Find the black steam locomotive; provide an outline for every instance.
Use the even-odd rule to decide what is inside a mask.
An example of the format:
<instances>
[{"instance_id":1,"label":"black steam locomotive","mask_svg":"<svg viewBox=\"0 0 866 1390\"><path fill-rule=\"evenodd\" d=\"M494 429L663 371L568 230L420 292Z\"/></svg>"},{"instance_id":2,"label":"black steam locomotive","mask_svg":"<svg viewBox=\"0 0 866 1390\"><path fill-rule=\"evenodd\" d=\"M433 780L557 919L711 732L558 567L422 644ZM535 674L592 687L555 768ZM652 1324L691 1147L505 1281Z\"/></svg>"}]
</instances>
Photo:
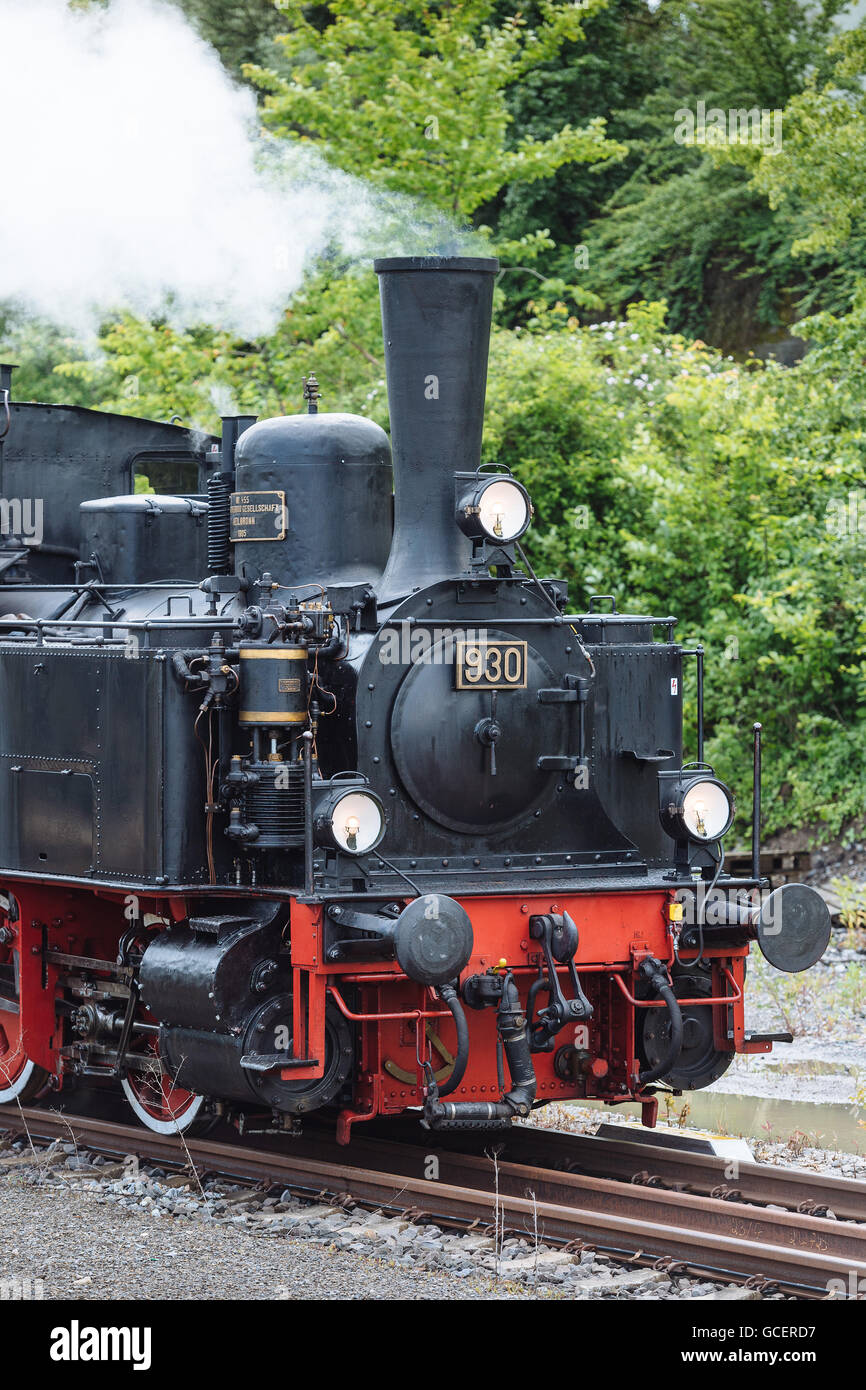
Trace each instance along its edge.
<instances>
[{"instance_id":1,"label":"black steam locomotive","mask_svg":"<svg viewBox=\"0 0 866 1390\"><path fill-rule=\"evenodd\" d=\"M676 644L674 617L619 613L608 597L572 613L565 581L536 577L520 545L533 513L525 488L508 472L479 462L495 260L430 258L379 261L393 454L384 430L360 416L317 411L318 384L307 380L305 412L277 419L225 418L219 443L171 425L71 408L12 403L10 369L0 379L0 522L0 923L0 1102L80 1084L121 1085L142 1122L164 1131L253 1112L289 1128L313 1110L335 1111L341 1140L357 1121L414 1108L431 1129L501 1127L549 1099L637 1100L652 1124L658 1087L695 1088L718 1078L736 1052L768 1051L774 1041L745 1027L745 960L754 937L782 969L804 969L821 955L830 933L826 908L811 890L793 885L760 906L756 799L754 872L741 880L725 874L721 841L733 822L733 796L703 760L682 761L683 659L696 659L702 708L702 653ZM134 492L142 475L157 491Z\"/></svg>"}]
</instances>

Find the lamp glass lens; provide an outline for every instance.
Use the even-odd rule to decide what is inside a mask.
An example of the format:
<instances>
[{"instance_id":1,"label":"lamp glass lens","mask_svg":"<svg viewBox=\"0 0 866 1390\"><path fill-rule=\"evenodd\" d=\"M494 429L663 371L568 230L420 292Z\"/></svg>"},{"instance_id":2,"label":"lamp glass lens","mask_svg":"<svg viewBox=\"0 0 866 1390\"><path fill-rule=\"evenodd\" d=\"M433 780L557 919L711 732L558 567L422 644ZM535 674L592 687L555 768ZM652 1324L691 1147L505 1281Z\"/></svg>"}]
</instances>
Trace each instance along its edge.
<instances>
[{"instance_id":1,"label":"lamp glass lens","mask_svg":"<svg viewBox=\"0 0 866 1390\"><path fill-rule=\"evenodd\" d=\"M713 782L696 782L689 787L683 798L682 817L689 834L698 840L715 840L727 829L731 813L730 800L723 787Z\"/></svg>"},{"instance_id":2,"label":"lamp glass lens","mask_svg":"<svg viewBox=\"0 0 866 1390\"><path fill-rule=\"evenodd\" d=\"M380 806L374 798L362 792L349 793L338 801L331 819L332 833L337 844L346 851L353 854L363 854L378 843L383 829L383 818Z\"/></svg>"},{"instance_id":3,"label":"lamp glass lens","mask_svg":"<svg viewBox=\"0 0 866 1390\"><path fill-rule=\"evenodd\" d=\"M488 536L496 540L510 541L520 536L526 528L529 518L527 499L520 487L508 480L494 481L484 489L479 500L479 522Z\"/></svg>"}]
</instances>

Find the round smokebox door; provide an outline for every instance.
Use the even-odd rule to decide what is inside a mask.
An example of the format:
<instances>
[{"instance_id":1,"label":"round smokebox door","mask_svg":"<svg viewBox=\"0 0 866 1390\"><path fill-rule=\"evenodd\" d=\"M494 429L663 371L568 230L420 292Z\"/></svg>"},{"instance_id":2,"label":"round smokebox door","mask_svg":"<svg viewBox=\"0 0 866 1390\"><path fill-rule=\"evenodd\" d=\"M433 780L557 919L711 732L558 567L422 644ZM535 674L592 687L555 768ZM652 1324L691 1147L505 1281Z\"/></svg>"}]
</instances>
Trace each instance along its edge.
<instances>
[{"instance_id":1,"label":"round smokebox door","mask_svg":"<svg viewBox=\"0 0 866 1390\"><path fill-rule=\"evenodd\" d=\"M450 829L466 832L501 828L524 821L554 796L559 774L538 769L538 757L576 752L576 716L573 731L568 728L569 713L575 705L539 705L538 690L562 685L562 680L524 639L487 628L481 648L457 634L433 642L411 666L400 687L392 713L391 744L399 776L414 802L430 817Z\"/></svg>"}]
</instances>

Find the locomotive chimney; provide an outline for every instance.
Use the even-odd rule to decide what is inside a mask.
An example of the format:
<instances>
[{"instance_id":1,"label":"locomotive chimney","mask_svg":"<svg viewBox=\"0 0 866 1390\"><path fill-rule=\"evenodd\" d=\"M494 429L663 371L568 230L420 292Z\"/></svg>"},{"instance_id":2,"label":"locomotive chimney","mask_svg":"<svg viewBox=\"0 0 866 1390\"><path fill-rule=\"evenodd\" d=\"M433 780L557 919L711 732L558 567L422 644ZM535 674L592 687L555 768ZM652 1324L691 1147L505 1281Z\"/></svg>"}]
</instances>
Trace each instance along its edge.
<instances>
[{"instance_id":1,"label":"locomotive chimney","mask_svg":"<svg viewBox=\"0 0 866 1390\"><path fill-rule=\"evenodd\" d=\"M380 605L467 569L472 545L455 523L455 472L475 472L480 461L494 277L498 269L497 259L414 257L375 260L374 269L379 274L394 473L395 525L388 563L378 587Z\"/></svg>"}]
</instances>

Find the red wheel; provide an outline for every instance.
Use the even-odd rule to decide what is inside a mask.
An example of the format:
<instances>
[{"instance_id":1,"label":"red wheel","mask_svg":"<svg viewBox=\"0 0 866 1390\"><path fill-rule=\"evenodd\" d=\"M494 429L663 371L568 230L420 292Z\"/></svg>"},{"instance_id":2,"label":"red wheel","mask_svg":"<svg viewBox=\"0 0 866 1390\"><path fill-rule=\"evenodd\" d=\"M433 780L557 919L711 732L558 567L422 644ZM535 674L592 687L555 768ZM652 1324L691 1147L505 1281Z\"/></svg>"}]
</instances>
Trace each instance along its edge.
<instances>
[{"instance_id":1,"label":"red wheel","mask_svg":"<svg viewBox=\"0 0 866 1390\"><path fill-rule=\"evenodd\" d=\"M213 1116L205 1111L205 1097L176 1084L161 1062L154 1042L144 1055L145 1065L131 1069L122 1080L122 1088L133 1111L144 1126L155 1132L165 1134L196 1131L200 1133L212 1126L215 1121Z\"/></svg>"},{"instance_id":2,"label":"red wheel","mask_svg":"<svg viewBox=\"0 0 866 1390\"><path fill-rule=\"evenodd\" d=\"M1 914L4 925L4 934L11 934L11 939L0 946L0 1105L14 1101L25 1103L35 1097L45 1086L50 1075L28 1058L23 1043L20 1020L20 1003L17 937L5 914Z\"/></svg>"},{"instance_id":3,"label":"red wheel","mask_svg":"<svg viewBox=\"0 0 866 1390\"><path fill-rule=\"evenodd\" d=\"M15 1101L26 1103L35 1097L45 1086L49 1078L49 1074L27 1057L22 1046L16 1017L14 1026L10 1029L10 1016L3 1008L4 1000L0 999L0 1105Z\"/></svg>"}]
</instances>

